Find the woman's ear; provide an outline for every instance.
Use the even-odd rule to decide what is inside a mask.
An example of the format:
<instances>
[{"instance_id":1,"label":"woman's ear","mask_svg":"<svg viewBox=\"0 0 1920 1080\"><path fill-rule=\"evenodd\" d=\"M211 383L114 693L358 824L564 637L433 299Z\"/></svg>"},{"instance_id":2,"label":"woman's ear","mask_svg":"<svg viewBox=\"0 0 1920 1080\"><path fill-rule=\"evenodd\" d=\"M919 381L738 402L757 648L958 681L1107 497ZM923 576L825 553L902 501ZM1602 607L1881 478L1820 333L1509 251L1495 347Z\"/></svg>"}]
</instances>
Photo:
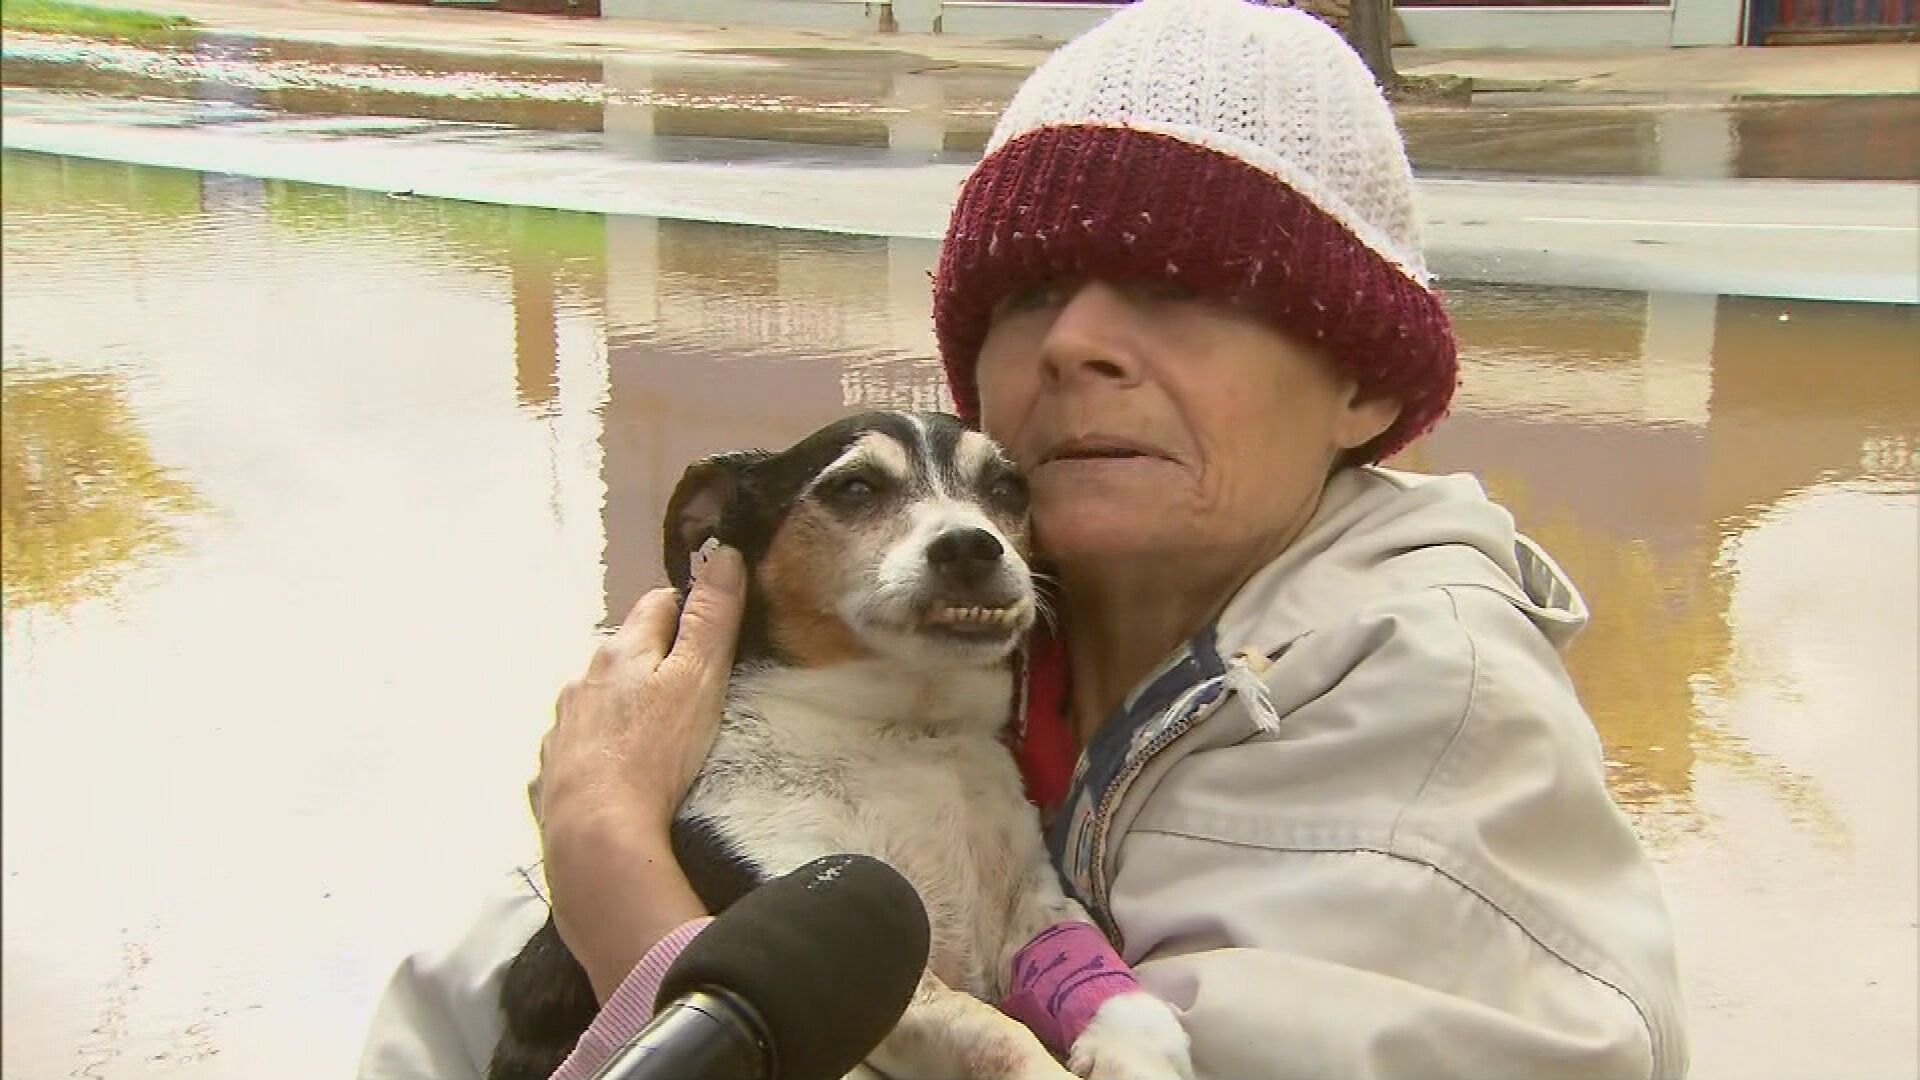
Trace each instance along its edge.
<instances>
[{"instance_id":1,"label":"woman's ear","mask_svg":"<svg viewBox=\"0 0 1920 1080\"><path fill-rule=\"evenodd\" d=\"M716 455L696 462L687 468L669 500L663 524L663 556L668 579L676 589L684 593L690 584L690 555L710 538L720 535L727 512L736 502L751 467L771 456L767 451L752 450Z\"/></svg>"},{"instance_id":2,"label":"woman's ear","mask_svg":"<svg viewBox=\"0 0 1920 1080\"><path fill-rule=\"evenodd\" d=\"M1334 436L1338 449L1345 451L1365 445L1387 431L1398 418L1402 410L1401 401L1384 394L1363 394L1357 383L1349 382L1346 388L1345 398L1334 426Z\"/></svg>"}]
</instances>

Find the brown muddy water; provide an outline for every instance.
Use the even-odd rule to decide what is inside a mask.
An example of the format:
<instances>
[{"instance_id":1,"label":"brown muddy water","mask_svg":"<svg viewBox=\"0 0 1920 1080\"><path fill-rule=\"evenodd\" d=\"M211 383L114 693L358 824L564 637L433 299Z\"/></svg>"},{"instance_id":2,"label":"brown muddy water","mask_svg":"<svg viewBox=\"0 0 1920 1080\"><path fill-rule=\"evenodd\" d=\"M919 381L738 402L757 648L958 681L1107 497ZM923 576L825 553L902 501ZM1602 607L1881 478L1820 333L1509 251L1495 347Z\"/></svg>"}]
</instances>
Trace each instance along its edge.
<instances>
[{"instance_id":1,"label":"brown muddy water","mask_svg":"<svg viewBox=\"0 0 1920 1080\"><path fill-rule=\"evenodd\" d=\"M602 628L659 576L656 528L665 495L689 459L728 447L781 444L850 409L942 403L927 314L932 243L492 208L11 153L4 156L4 483L3 945L5 1076L246 1078L347 1076L372 1000L400 955L453 934L535 845L522 796L556 688L580 669ZM1477 472L1581 584L1597 618L1569 658L1605 743L1615 790L1657 856L1680 930L1698 1077L1912 1077L1916 1063L1916 622L1920 536L1920 326L1913 308L1501 287L1455 287L1450 295L1466 357L1455 413L1400 464Z\"/></svg>"},{"instance_id":2,"label":"brown muddy water","mask_svg":"<svg viewBox=\"0 0 1920 1080\"><path fill-rule=\"evenodd\" d=\"M239 124L269 116L392 117L545 131L603 133L608 146L629 154L664 159L721 160L815 153L826 147L967 160L976 157L1026 70L980 64L938 64L901 52L819 55L766 52L586 56L573 59L321 44L206 34L169 46L10 32L1 62L7 87L79 96L198 101L206 123ZM1518 172L1551 175L1920 180L1920 97L1666 99L1656 96L1498 92L1477 95L1471 107L1409 105L1397 109L1415 167L1426 172Z\"/></svg>"}]
</instances>

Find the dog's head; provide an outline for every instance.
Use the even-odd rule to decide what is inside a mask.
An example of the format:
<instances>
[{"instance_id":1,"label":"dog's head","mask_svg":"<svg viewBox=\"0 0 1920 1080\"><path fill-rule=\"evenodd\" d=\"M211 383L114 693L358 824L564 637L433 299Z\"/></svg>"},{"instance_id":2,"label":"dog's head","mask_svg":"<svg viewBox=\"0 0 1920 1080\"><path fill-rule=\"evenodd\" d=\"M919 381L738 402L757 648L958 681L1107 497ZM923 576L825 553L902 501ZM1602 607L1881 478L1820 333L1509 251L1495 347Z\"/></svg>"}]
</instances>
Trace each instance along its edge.
<instances>
[{"instance_id":1,"label":"dog's head","mask_svg":"<svg viewBox=\"0 0 1920 1080\"><path fill-rule=\"evenodd\" d=\"M885 412L856 415L824 428L784 452L747 451L708 458L689 467L668 503L664 549L669 578L683 591L688 585L688 556L711 536L741 551L749 568L749 601L737 656L811 668L875 657L921 666L973 666L1003 660L1031 627L1037 606L1028 564L1027 487L992 441L943 414Z\"/></svg>"}]
</instances>

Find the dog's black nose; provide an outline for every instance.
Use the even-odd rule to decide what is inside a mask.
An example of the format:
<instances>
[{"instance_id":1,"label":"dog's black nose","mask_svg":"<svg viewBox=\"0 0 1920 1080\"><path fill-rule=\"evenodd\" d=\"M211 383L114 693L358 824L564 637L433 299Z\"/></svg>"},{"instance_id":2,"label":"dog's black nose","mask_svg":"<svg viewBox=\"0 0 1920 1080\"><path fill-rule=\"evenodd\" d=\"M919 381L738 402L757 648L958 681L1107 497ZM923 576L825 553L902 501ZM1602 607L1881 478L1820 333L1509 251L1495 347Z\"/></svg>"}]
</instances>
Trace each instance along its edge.
<instances>
[{"instance_id":1,"label":"dog's black nose","mask_svg":"<svg viewBox=\"0 0 1920 1080\"><path fill-rule=\"evenodd\" d=\"M927 561L940 576L952 583L965 585L977 583L996 567L1004 549L999 539L989 531L972 527L952 529L939 535L927 546Z\"/></svg>"}]
</instances>

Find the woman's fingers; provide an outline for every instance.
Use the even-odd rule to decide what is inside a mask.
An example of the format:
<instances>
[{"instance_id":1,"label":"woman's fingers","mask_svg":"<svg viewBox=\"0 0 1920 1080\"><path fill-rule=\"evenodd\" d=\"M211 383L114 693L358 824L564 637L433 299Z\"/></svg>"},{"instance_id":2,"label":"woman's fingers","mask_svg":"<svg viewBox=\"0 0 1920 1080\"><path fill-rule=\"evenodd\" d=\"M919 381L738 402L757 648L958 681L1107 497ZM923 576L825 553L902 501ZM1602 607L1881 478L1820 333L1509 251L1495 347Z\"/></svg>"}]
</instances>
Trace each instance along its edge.
<instances>
[{"instance_id":1,"label":"woman's fingers","mask_svg":"<svg viewBox=\"0 0 1920 1080\"><path fill-rule=\"evenodd\" d=\"M673 589L654 590L641 597L617 631L599 645L583 677L563 687L556 703L554 723L541 742L538 772L527 793L537 821L545 827L558 799L585 813L637 814L664 824L684 797L711 748L724 698L745 597L745 568L737 551L715 545L703 551L683 610Z\"/></svg>"},{"instance_id":2,"label":"woman's fingers","mask_svg":"<svg viewBox=\"0 0 1920 1080\"><path fill-rule=\"evenodd\" d=\"M643 674L654 669L674 644L677 596L671 588L658 588L642 594L619 628L600 645L590 662L587 678L604 678L618 668L630 665Z\"/></svg>"},{"instance_id":3,"label":"woman's fingers","mask_svg":"<svg viewBox=\"0 0 1920 1080\"><path fill-rule=\"evenodd\" d=\"M665 663L688 669L684 672L703 690L724 687L730 668L745 602L745 567L738 550L710 543L696 558L695 570L686 603L679 615L677 635L672 641Z\"/></svg>"}]
</instances>

